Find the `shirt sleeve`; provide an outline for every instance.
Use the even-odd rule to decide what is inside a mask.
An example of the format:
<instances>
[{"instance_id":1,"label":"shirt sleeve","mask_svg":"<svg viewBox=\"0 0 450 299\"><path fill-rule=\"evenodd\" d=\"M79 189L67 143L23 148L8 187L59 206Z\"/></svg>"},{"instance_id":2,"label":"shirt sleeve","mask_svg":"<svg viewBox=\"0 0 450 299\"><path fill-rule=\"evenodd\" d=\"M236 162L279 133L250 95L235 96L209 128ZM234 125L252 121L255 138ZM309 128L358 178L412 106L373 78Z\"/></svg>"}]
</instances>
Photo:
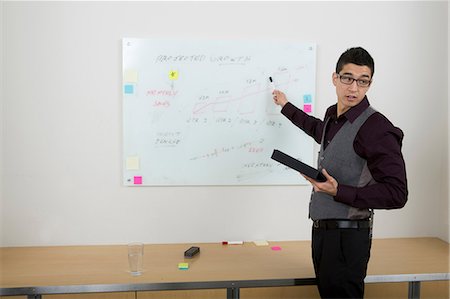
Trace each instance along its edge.
<instances>
[{"instance_id":1,"label":"shirt sleeve","mask_svg":"<svg viewBox=\"0 0 450 299\"><path fill-rule=\"evenodd\" d=\"M406 203L408 194L406 172L405 164L401 150L403 136L403 132L398 128L395 127L381 114L377 112L372 115L360 129L355 140L354 145L355 152L360 156L367 160L367 166L370 171L374 181L366 186L360 187L356 187L345 185L338 185L338 190L335 200L357 208L388 209L402 208Z\"/></svg>"},{"instance_id":2,"label":"shirt sleeve","mask_svg":"<svg viewBox=\"0 0 450 299\"><path fill-rule=\"evenodd\" d=\"M313 138L316 142L320 144L322 137L324 122L319 119L309 115L298 108L294 105L288 101L284 106L280 112L287 118L296 126L303 130L306 134Z\"/></svg>"}]
</instances>

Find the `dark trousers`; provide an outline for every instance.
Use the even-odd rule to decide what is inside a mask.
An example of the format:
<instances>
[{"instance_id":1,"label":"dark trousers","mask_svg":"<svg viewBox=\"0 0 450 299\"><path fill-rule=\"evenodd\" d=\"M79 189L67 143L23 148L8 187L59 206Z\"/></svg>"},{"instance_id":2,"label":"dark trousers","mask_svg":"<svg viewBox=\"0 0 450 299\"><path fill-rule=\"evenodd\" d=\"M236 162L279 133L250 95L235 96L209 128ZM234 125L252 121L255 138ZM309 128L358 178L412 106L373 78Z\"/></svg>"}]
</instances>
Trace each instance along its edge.
<instances>
[{"instance_id":1,"label":"dark trousers","mask_svg":"<svg viewBox=\"0 0 450 299\"><path fill-rule=\"evenodd\" d=\"M333 229L319 228L313 228L312 235L312 257L319 290L321 298L363 298L364 294L364 280L370 255L371 243L370 228L364 228Z\"/></svg>"}]
</instances>

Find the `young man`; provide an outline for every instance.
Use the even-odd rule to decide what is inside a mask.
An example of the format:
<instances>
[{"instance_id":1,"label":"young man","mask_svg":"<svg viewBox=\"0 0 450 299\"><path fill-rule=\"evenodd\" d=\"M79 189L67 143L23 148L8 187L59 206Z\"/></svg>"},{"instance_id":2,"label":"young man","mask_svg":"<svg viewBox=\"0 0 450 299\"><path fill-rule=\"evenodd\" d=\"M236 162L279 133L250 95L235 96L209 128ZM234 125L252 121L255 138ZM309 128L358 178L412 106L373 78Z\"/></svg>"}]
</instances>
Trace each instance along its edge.
<instances>
[{"instance_id":1,"label":"young man","mask_svg":"<svg viewBox=\"0 0 450 299\"><path fill-rule=\"evenodd\" d=\"M373 209L393 209L403 207L407 200L407 185L405 165L401 151L403 132L392 124L386 117L372 108L366 96L372 82L374 71L374 62L370 54L361 47L348 49L340 57L332 77L333 84L336 88L337 104L328 108L323 121L308 115L289 102L283 92L276 89L273 93L274 102L282 107L281 113L321 145L318 160L318 167L327 178L327 182L318 182L310 178L305 177L313 186L308 216L313 220L312 237L312 257L320 294L322 298L364 298L364 280L370 255Z\"/></svg>"}]
</instances>

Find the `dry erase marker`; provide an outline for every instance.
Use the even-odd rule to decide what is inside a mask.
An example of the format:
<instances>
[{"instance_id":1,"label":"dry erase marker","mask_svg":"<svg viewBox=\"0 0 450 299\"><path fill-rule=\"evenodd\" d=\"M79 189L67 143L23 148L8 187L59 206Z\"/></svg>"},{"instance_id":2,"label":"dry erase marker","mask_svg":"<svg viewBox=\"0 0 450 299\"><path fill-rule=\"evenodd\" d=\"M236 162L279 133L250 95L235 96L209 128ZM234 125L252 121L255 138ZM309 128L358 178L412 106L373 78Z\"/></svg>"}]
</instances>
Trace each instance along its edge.
<instances>
[{"instance_id":1,"label":"dry erase marker","mask_svg":"<svg viewBox=\"0 0 450 299\"><path fill-rule=\"evenodd\" d=\"M224 241L223 240L222 245L241 245L245 242L241 241Z\"/></svg>"},{"instance_id":2,"label":"dry erase marker","mask_svg":"<svg viewBox=\"0 0 450 299\"><path fill-rule=\"evenodd\" d=\"M269 77L270 82L270 86L272 90L272 93L275 89L275 88L272 78L273 77Z\"/></svg>"}]
</instances>

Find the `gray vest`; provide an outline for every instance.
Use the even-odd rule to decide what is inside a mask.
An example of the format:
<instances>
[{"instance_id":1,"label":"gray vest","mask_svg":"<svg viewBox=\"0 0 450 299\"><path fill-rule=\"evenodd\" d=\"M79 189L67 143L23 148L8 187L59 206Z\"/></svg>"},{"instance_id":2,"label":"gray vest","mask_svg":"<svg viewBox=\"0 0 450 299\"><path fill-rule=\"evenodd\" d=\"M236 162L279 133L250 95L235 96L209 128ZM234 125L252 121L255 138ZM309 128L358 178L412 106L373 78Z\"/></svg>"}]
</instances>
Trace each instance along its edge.
<instances>
[{"instance_id":1,"label":"gray vest","mask_svg":"<svg viewBox=\"0 0 450 299\"><path fill-rule=\"evenodd\" d=\"M374 182L373 178L367 166L367 161L356 154L353 147L354 140L360 128L369 117L376 111L369 106L353 123L347 121L324 150L324 141L325 131L329 118L325 122L321 145L318 160L318 167L320 171L324 167L329 174L335 178L339 184L360 187L365 186ZM367 209L360 209L335 201L332 196L322 192L315 192L313 189L309 209L309 215L312 220L329 219L361 219L370 218L371 212Z\"/></svg>"}]
</instances>

